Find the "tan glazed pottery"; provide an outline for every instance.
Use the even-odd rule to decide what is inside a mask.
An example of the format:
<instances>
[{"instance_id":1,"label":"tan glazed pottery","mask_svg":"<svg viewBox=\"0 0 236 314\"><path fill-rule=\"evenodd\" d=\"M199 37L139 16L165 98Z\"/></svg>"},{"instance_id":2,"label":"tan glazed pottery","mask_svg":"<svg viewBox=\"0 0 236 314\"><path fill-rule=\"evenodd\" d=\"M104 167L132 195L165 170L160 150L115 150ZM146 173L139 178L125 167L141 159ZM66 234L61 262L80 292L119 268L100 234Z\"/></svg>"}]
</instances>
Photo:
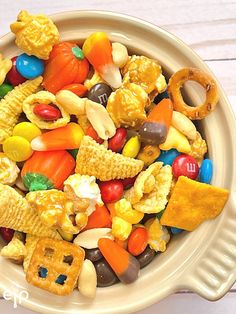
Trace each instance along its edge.
<instances>
[{"instance_id":1,"label":"tan glazed pottery","mask_svg":"<svg viewBox=\"0 0 236 314\"><path fill-rule=\"evenodd\" d=\"M128 285L119 284L106 288L98 288L95 300L91 301L81 296L77 290L69 297L59 297L32 286L27 283L21 266L15 265L5 259L0 258L0 294L7 290L17 295L25 289L29 294L28 300L22 300L22 305L40 313L59 313L102 314L111 313L115 314L132 313L142 309L182 289L189 289L209 300L215 300L223 296L235 282L236 278L236 149L235 141L236 135L236 125L233 113L229 103L221 87L219 85L220 100L216 110L201 122L200 127L208 145L208 152L214 166L213 185L230 189L230 197L222 213L217 219L206 222L194 231L189 233L185 232L174 237L168 246L167 251L159 255L145 268L141 271L139 279L135 283ZM52 16L61 34L61 40L74 40L81 43L89 34L95 31L103 31L107 32L111 40L120 42L126 45L132 53L141 54L159 60L167 77L181 68L190 66L197 67L210 72L206 64L187 46L174 36L156 26L135 18L119 14L99 11L73 11L59 14ZM0 50L5 56L12 57L20 53L14 42L13 34L8 34L0 39ZM193 86L187 97L195 103L200 103L200 99L197 86Z\"/></svg>"}]
</instances>

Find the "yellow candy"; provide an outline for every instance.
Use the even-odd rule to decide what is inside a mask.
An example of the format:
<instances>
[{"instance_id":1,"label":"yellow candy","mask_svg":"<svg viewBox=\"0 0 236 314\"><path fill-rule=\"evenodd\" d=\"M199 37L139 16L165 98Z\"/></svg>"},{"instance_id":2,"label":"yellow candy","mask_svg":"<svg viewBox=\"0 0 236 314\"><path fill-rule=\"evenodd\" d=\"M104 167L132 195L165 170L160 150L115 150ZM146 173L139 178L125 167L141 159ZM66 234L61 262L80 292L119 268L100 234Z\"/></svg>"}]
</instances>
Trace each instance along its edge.
<instances>
[{"instance_id":1,"label":"yellow candy","mask_svg":"<svg viewBox=\"0 0 236 314\"><path fill-rule=\"evenodd\" d=\"M41 130L35 125L33 123L27 122L21 122L14 127L13 132L13 136L19 136L25 138L26 140L30 142L36 137L42 134Z\"/></svg>"},{"instance_id":2,"label":"yellow candy","mask_svg":"<svg viewBox=\"0 0 236 314\"><path fill-rule=\"evenodd\" d=\"M3 146L3 150L6 155L11 159L14 161L19 162L27 160L32 154L33 152L30 144L25 138L18 136L11 136L4 141Z\"/></svg>"},{"instance_id":3,"label":"yellow candy","mask_svg":"<svg viewBox=\"0 0 236 314\"><path fill-rule=\"evenodd\" d=\"M140 222L143 218L144 217L144 213L138 211L133 209L130 202L125 199L121 199L121 200L115 203L115 211L117 216L123 219L131 224L136 224Z\"/></svg>"},{"instance_id":4,"label":"yellow candy","mask_svg":"<svg viewBox=\"0 0 236 314\"><path fill-rule=\"evenodd\" d=\"M160 150L158 146L146 145L140 151L137 157L137 159L142 160L146 166L148 166L152 164L159 156L160 154Z\"/></svg>"},{"instance_id":5,"label":"yellow candy","mask_svg":"<svg viewBox=\"0 0 236 314\"><path fill-rule=\"evenodd\" d=\"M126 240L129 236L132 230L132 224L131 224L123 219L119 217L113 217L112 222L112 235L116 238L123 241L124 240Z\"/></svg>"},{"instance_id":6,"label":"yellow candy","mask_svg":"<svg viewBox=\"0 0 236 314\"><path fill-rule=\"evenodd\" d=\"M138 155L140 148L141 144L139 140L138 136L133 136L135 137L130 138L125 145L122 151L122 154L127 157L134 158Z\"/></svg>"},{"instance_id":7,"label":"yellow candy","mask_svg":"<svg viewBox=\"0 0 236 314\"><path fill-rule=\"evenodd\" d=\"M180 152L188 154L191 150L190 144L189 143L186 137L180 132L176 129L174 127L170 126L168 134L165 142L159 146L161 150L169 150L173 148L177 149Z\"/></svg>"}]
</instances>

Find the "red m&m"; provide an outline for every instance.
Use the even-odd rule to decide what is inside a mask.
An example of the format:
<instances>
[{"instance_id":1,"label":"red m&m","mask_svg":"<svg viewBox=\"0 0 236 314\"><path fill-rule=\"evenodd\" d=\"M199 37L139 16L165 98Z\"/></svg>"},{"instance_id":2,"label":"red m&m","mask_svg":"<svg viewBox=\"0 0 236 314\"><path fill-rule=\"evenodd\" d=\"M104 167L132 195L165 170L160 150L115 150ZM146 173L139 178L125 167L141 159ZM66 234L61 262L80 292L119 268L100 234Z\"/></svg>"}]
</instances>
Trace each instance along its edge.
<instances>
[{"instance_id":1,"label":"red m&m","mask_svg":"<svg viewBox=\"0 0 236 314\"><path fill-rule=\"evenodd\" d=\"M172 169L174 177L177 178L180 176L185 176L189 178L194 180L197 178L199 171L199 167L197 162L195 158L189 155L184 154L180 154L177 158L176 157L172 165Z\"/></svg>"}]
</instances>

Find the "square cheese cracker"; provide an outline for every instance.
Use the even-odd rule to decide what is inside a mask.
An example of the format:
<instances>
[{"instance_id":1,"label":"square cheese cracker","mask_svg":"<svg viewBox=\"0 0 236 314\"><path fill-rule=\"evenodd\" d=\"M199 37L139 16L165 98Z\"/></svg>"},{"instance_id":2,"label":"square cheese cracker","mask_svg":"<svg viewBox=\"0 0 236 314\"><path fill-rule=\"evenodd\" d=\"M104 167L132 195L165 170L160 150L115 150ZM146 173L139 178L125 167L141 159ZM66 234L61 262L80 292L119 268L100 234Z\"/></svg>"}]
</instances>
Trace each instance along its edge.
<instances>
[{"instance_id":1,"label":"square cheese cracker","mask_svg":"<svg viewBox=\"0 0 236 314\"><path fill-rule=\"evenodd\" d=\"M227 200L229 195L229 191L227 190L203 183L198 182L190 179L184 176L180 176L175 186L172 194L168 204L160 221L162 225L180 228L188 231L192 231L198 227L205 220L214 218L220 214Z\"/></svg>"}]
</instances>

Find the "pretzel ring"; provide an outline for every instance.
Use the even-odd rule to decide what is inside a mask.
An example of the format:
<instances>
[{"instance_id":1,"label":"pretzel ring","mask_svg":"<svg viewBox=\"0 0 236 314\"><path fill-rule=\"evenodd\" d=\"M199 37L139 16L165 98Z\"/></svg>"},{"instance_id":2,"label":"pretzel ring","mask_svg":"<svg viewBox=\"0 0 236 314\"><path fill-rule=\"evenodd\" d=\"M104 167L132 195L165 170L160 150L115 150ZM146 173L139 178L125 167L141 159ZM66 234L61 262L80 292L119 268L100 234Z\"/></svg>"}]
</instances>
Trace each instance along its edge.
<instances>
[{"instance_id":1,"label":"pretzel ring","mask_svg":"<svg viewBox=\"0 0 236 314\"><path fill-rule=\"evenodd\" d=\"M173 102L174 110L179 111L192 120L198 120L202 119L215 109L217 103L219 98L217 86L215 80L207 73L199 69L195 68L183 68L172 75L169 81L168 86L168 92L170 97ZM186 104L183 98L180 90L184 83L189 80L195 81L202 85L202 86L206 91L206 98L203 104L196 107L192 107Z\"/></svg>"}]
</instances>

